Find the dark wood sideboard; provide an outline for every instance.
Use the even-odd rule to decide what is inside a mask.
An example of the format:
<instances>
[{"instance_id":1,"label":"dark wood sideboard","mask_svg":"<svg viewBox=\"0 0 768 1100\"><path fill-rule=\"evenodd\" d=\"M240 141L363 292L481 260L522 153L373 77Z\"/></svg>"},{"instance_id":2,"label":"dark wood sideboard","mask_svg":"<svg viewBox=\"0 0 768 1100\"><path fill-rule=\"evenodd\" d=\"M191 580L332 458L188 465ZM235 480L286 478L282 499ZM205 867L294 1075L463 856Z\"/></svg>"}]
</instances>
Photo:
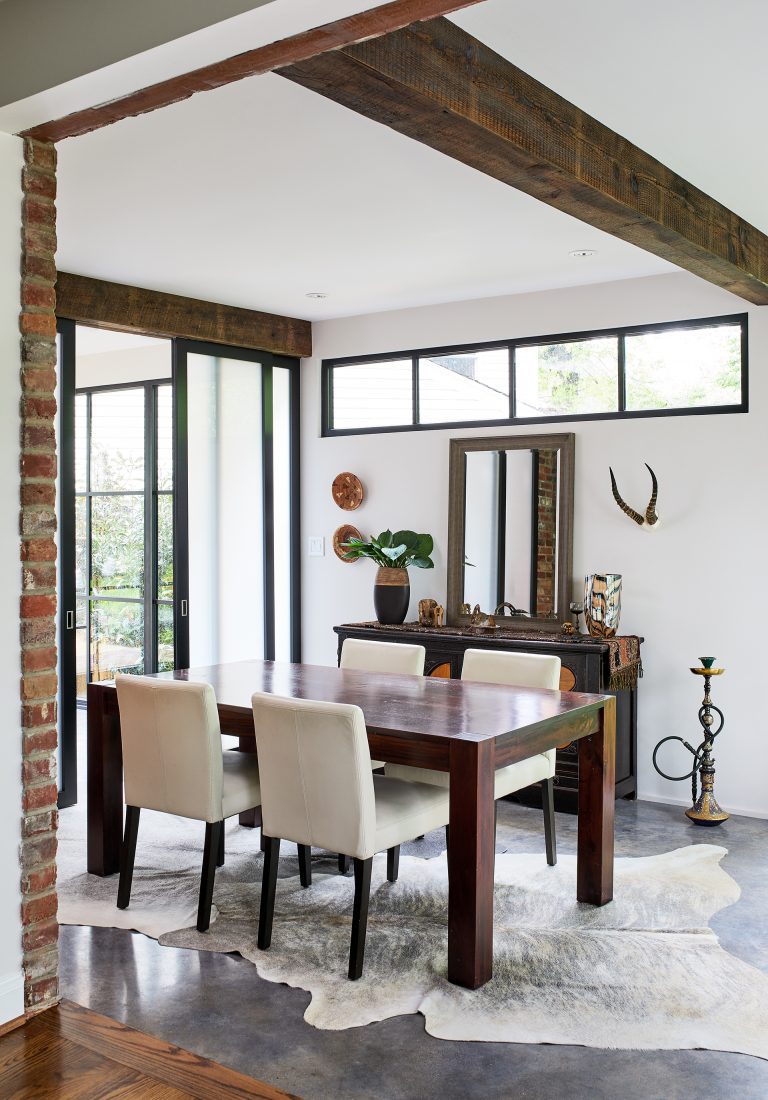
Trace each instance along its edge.
<instances>
[{"instance_id":1,"label":"dark wood sideboard","mask_svg":"<svg viewBox=\"0 0 768 1100\"><path fill-rule=\"evenodd\" d=\"M334 630L338 637L338 656L345 638L380 640L424 645L426 652L425 675L452 678L460 677L464 652L468 649L503 649L560 656L562 664L560 689L614 695L617 701L616 762L616 798L636 798L637 722L637 686L612 691L609 661L610 647L606 641L585 635L542 632L535 638L510 630L498 629L492 635L473 632L459 627L422 627L415 623L391 626L367 622L335 626ZM575 742L556 750L555 803L557 811L577 813L578 771L578 748ZM515 801L534 806L541 804L539 785L534 785L512 796Z\"/></svg>"}]
</instances>

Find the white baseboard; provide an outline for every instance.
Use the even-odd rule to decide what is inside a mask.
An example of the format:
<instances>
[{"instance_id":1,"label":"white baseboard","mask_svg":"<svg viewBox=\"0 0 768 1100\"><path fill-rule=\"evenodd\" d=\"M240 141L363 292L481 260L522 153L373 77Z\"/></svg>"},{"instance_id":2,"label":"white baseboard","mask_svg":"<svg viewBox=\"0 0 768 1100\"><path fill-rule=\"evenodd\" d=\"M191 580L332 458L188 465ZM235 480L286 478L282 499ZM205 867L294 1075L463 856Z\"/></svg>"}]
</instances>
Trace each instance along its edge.
<instances>
[{"instance_id":1,"label":"white baseboard","mask_svg":"<svg viewBox=\"0 0 768 1100\"><path fill-rule=\"evenodd\" d=\"M23 976L20 972L8 975L0 976L0 1025L16 1019L24 1014L24 985Z\"/></svg>"},{"instance_id":2,"label":"white baseboard","mask_svg":"<svg viewBox=\"0 0 768 1100\"><path fill-rule=\"evenodd\" d=\"M657 796L646 794L636 799L639 801L645 801L660 804L664 804L676 806L687 807L691 806L691 799L673 797L669 796ZM768 813L764 810L758 810L734 806L730 802L727 808L727 812L732 815L749 817L755 819L764 820L768 819Z\"/></svg>"}]
</instances>

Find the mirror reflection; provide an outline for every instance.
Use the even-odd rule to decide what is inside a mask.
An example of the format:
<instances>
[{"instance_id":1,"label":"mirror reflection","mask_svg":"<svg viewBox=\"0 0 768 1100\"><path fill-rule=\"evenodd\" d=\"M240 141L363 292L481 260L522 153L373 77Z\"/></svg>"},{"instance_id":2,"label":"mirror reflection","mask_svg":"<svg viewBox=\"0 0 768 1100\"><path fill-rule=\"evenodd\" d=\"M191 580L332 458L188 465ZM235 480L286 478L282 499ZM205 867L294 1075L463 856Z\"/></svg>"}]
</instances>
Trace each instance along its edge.
<instances>
[{"instance_id":1,"label":"mirror reflection","mask_svg":"<svg viewBox=\"0 0 768 1100\"><path fill-rule=\"evenodd\" d=\"M479 450L466 453L465 460L463 603L502 616L512 616L518 620L525 618L550 618L556 615L558 584L558 507L559 451L555 448Z\"/></svg>"}]
</instances>

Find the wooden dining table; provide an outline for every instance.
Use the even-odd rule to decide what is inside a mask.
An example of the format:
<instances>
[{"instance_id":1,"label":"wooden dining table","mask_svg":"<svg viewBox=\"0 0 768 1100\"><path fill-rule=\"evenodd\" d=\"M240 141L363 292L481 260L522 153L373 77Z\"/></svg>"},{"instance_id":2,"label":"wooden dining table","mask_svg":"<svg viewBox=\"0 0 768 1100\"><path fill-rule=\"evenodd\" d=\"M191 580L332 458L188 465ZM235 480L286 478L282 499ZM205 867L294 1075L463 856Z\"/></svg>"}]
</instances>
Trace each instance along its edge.
<instances>
[{"instance_id":1,"label":"wooden dining table","mask_svg":"<svg viewBox=\"0 0 768 1100\"><path fill-rule=\"evenodd\" d=\"M476 989L492 978L494 858L495 847L494 770L573 741L578 742L579 778L576 899L599 907L613 899L615 702L614 696L540 690L416 676L342 670L331 667L252 660L157 674L159 678L211 684L216 695L222 733L237 735L240 751L256 751L251 695L266 692L286 697L357 704L364 713L372 759L445 771L450 774L450 841L448 848L448 977L453 983ZM89 873L104 876L118 871L123 819L122 758L117 692L113 681L88 684L87 864ZM241 817L241 824L259 825L259 812Z\"/></svg>"}]
</instances>

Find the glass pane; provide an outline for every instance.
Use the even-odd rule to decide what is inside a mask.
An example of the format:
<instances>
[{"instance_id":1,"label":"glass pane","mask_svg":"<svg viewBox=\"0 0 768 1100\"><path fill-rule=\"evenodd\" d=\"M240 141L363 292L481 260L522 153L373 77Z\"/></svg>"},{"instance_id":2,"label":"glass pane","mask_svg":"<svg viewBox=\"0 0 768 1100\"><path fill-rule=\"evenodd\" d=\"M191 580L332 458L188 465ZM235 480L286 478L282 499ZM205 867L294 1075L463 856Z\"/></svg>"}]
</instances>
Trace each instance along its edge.
<instances>
[{"instance_id":1,"label":"glass pane","mask_svg":"<svg viewBox=\"0 0 768 1100\"><path fill-rule=\"evenodd\" d=\"M288 369L274 367L273 372L273 469L274 573L275 639L275 660L291 661L291 575L290 570L291 522L290 447L290 374Z\"/></svg>"},{"instance_id":2,"label":"glass pane","mask_svg":"<svg viewBox=\"0 0 768 1100\"><path fill-rule=\"evenodd\" d=\"M419 360L419 421L423 423L501 419L509 418L509 352L507 348L433 356Z\"/></svg>"},{"instance_id":3,"label":"glass pane","mask_svg":"<svg viewBox=\"0 0 768 1100\"><path fill-rule=\"evenodd\" d=\"M76 694L79 699L86 699L88 665L87 640L87 601L83 599L76 599L75 638L76 660Z\"/></svg>"},{"instance_id":4,"label":"glass pane","mask_svg":"<svg viewBox=\"0 0 768 1100\"><path fill-rule=\"evenodd\" d=\"M174 592L174 563L173 552L174 548L173 531L173 494L160 494L157 499L157 520L158 554L157 570L158 580L158 598L164 600L172 600Z\"/></svg>"},{"instance_id":5,"label":"glass pane","mask_svg":"<svg viewBox=\"0 0 768 1100\"><path fill-rule=\"evenodd\" d=\"M91 609L91 674L93 682L110 679L118 672L142 674L144 669L143 650L143 603L110 602L94 600Z\"/></svg>"},{"instance_id":6,"label":"glass pane","mask_svg":"<svg viewBox=\"0 0 768 1100\"><path fill-rule=\"evenodd\" d=\"M157 490L173 490L173 432L172 409L172 387L167 385L157 387Z\"/></svg>"},{"instance_id":7,"label":"glass pane","mask_svg":"<svg viewBox=\"0 0 768 1100\"><path fill-rule=\"evenodd\" d=\"M412 364L409 360L401 360L333 367L333 395L332 426L338 429L405 425L413 423L412 390Z\"/></svg>"},{"instance_id":8,"label":"glass pane","mask_svg":"<svg viewBox=\"0 0 768 1100\"><path fill-rule=\"evenodd\" d=\"M85 492L87 488L86 478L87 472L87 397L84 393L75 397L75 492Z\"/></svg>"},{"instance_id":9,"label":"glass pane","mask_svg":"<svg viewBox=\"0 0 768 1100\"><path fill-rule=\"evenodd\" d=\"M144 483L144 389L127 389L92 394L91 449L91 490L96 491L119 491L142 490Z\"/></svg>"},{"instance_id":10,"label":"glass pane","mask_svg":"<svg viewBox=\"0 0 768 1100\"><path fill-rule=\"evenodd\" d=\"M263 591L262 459L261 402L262 371L259 362L224 359L198 354L187 355L188 384L189 606L190 661L192 666L263 657L264 614Z\"/></svg>"},{"instance_id":11,"label":"glass pane","mask_svg":"<svg viewBox=\"0 0 768 1100\"><path fill-rule=\"evenodd\" d=\"M75 498L75 589L77 593L86 594L88 589L87 545L87 497L81 496Z\"/></svg>"},{"instance_id":12,"label":"glass pane","mask_svg":"<svg viewBox=\"0 0 768 1100\"><path fill-rule=\"evenodd\" d=\"M741 331L739 325L691 329L681 329L627 336L625 345L626 357L626 406L628 410L678 408L740 404L741 400Z\"/></svg>"},{"instance_id":13,"label":"glass pane","mask_svg":"<svg viewBox=\"0 0 768 1100\"><path fill-rule=\"evenodd\" d=\"M568 343L519 347L516 352L516 416L523 417L611 412L618 410L618 340L615 336Z\"/></svg>"},{"instance_id":14,"label":"glass pane","mask_svg":"<svg viewBox=\"0 0 768 1100\"><path fill-rule=\"evenodd\" d=\"M91 582L93 594L139 598L143 596L144 574L144 499L142 494L121 496L94 496L91 505Z\"/></svg>"},{"instance_id":15,"label":"glass pane","mask_svg":"<svg viewBox=\"0 0 768 1100\"><path fill-rule=\"evenodd\" d=\"M157 649L158 657L158 671L168 671L174 669L174 622L172 606L160 604L157 607L157 619L158 641Z\"/></svg>"}]
</instances>

